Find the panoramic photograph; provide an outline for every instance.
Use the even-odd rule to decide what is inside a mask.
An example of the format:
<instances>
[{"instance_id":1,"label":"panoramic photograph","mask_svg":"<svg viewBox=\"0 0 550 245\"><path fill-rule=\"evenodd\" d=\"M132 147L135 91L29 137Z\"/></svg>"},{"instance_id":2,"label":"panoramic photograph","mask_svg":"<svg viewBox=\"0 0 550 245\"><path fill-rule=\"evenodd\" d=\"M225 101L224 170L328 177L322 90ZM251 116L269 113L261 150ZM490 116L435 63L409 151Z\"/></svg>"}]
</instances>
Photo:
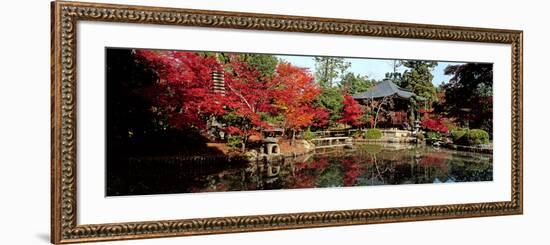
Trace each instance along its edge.
<instances>
[{"instance_id":1,"label":"panoramic photograph","mask_svg":"<svg viewBox=\"0 0 550 245\"><path fill-rule=\"evenodd\" d=\"M105 51L106 68L106 196L243 191L280 190L311 188L335 188L414 184L446 184L464 182L493 181L493 64L458 61L448 61L246 53L182 50L137 49L108 47Z\"/></svg>"}]
</instances>

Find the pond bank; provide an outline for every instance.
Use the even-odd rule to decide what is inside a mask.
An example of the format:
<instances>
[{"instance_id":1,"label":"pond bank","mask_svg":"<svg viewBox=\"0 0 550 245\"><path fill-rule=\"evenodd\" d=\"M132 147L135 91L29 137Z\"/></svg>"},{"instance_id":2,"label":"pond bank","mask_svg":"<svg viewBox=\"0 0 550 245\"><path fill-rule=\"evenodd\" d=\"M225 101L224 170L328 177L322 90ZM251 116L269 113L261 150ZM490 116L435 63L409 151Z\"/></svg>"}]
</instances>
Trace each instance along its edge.
<instances>
[{"instance_id":1,"label":"pond bank","mask_svg":"<svg viewBox=\"0 0 550 245\"><path fill-rule=\"evenodd\" d=\"M354 144L358 143L371 144L420 144L429 145L437 147L442 147L453 150L470 152L477 153L481 153L492 154L493 150L492 147L472 146L458 145L450 143L446 143L440 142L438 146L427 142L421 142L417 143L416 138L404 138L388 140L389 139L382 139L354 139L353 142Z\"/></svg>"},{"instance_id":2,"label":"pond bank","mask_svg":"<svg viewBox=\"0 0 550 245\"><path fill-rule=\"evenodd\" d=\"M465 151L477 153L484 153L491 154L494 152L493 151L492 147L481 147L469 146L450 144L443 144L442 146L444 147L452 150Z\"/></svg>"},{"instance_id":3,"label":"pond bank","mask_svg":"<svg viewBox=\"0 0 550 245\"><path fill-rule=\"evenodd\" d=\"M288 141L283 141L278 144L281 150L280 153L274 154L268 154L256 151L257 150L251 150L243 154L251 161L263 160L265 159L270 161L279 160L286 158L294 158L314 153L315 151L315 145L305 140L296 140L292 146Z\"/></svg>"},{"instance_id":4,"label":"pond bank","mask_svg":"<svg viewBox=\"0 0 550 245\"><path fill-rule=\"evenodd\" d=\"M418 144L416 138L408 137L403 137L401 138L393 138L388 141L388 138L376 139L351 138L351 144L343 146L341 145L330 147L317 148L316 145L306 140L297 140L293 145L289 145L289 142L281 142L280 145L281 151L276 154L268 154L254 150L251 150L243 154L249 161L267 160L268 161L279 161L285 159L290 159L312 154L317 153L321 153L331 149L350 148L354 148L357 146L368 144L379 145L390 150L397 150L414 148L416 146L429 146L437 148L442 148L464 152L492 154L492 147L466 146L440 142L437 144L422 141Z\"/></svg>"}]
</instances>

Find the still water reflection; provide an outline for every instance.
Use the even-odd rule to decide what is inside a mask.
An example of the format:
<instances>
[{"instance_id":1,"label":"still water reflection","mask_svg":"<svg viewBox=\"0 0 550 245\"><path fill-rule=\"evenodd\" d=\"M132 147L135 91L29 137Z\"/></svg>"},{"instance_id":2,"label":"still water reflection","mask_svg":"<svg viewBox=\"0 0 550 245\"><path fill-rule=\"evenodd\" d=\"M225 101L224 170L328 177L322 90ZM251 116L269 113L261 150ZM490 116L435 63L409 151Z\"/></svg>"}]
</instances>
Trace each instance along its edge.
<instances>
[{"instance_id":1,"label":"still water reflection","mask_svg":"<svg viewBox=\"0 0 550 245\"><path fill-rule=\"evenodd\" d=\"M486 154L455 151L427 146L401 145L366 145L357 145L352 149L333 149L328 152L323 152L275 162L259 161L245 167L229 169L213 174L194 176L191 181L184 181L179 192L201 192L255 190L359 186L411 184L492 181L492 154Z\"/></svg>"}]
</instances>

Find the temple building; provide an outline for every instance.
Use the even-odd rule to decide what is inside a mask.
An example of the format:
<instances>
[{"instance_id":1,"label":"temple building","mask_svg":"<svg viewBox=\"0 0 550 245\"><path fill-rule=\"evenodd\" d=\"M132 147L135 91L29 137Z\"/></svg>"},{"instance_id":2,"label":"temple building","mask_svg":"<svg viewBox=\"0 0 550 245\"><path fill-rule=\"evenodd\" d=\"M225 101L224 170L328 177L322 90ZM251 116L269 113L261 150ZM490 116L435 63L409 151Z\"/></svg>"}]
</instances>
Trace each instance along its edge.
<instances>
[{"instance_id":1,"label":"temple building","mask_svg":"<svg viewBox=\"0 0 550 245\"><path fill-rule=\"evenodd\" d=\"M364 102L369 99L377 99L386 97L397 96L404 99L408 99L412 97L420 101L424 100L424 98L417 95L411 91L400 87L395 84L392 80L388 79L384 79L384 80L378 83L374 86L370 88L366 92L358 93L352 96L356 100L360 102Z\"/></svg>"},{"instance_id":2,"label":"temple building","mask_svg":"<svg viewBox=\"0 0 550 245\"><path fill-rule=\"evenodd\" d=\"M358 102L365 105L372 105L372 101L378 101L378 105L374 109L377 113L384 110L383 106L394 99L410 100L413 99L416 101L425 101L425 98L417 95L412 91L402 88L397 85L390 79L384 79L384 80L376 84L364 92L358 93L351 96ZM406 103L407 107L402 112L394 111L388 112L389 121L385 122L385 126L392 127L401 127L405 129L412 129L413 122L416 118L413 108L410 103ZM376 125L378 117L374 120Z\"/></svg>"}]
</instances>

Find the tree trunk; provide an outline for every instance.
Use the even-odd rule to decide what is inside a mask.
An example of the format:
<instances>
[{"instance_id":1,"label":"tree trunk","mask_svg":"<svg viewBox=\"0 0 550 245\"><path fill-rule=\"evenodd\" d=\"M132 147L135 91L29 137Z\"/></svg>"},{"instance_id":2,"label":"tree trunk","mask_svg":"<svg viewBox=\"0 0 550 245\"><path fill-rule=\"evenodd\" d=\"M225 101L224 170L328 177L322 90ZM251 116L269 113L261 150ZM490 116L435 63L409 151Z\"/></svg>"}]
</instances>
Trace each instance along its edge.
<instances>
[{"instance_id":1,"label":"tree trunk","mask_svg":"<svg viewBox=\"0 0 550 245\"><path fill-rule=\"evenodd\" d=\"M408 115L409 119L409 122L411 126L412 130L414 130L415 123L416 119L416 117L413 106L410 106L409 117Z\"/></svg>"},{"instance_id":2,"label":"tree trunk","mask_svg":"<svg viewBox=\"0 0 550 245\"><path fill-rule=\"evenodd\" d=\"M241 145L241 151L244 152L245 152L246 148L246 140L248 137L246 136L244 137L243 137Z\"/></svg>"},{"instance_id":3,"label":"tree trunk","mask_svg":"<svg viewBox=\"0 0 550 245\"><path fill-rule=\"evenodd\" d=\"M377 125L378 115L380 109L378 108L377 112L376 112L374 121L373 128L376 128Z\"/></svg>"},{"instance_id":4,"label":"tree trunk","mask_svg":"<svg viewBox=\"0 0 550 245\"><path fill-rule=\"evenodd\" d=\"M326 82L325 81L325 85L326 87L330 87L332 86L330 81L329 80L328 75L329 65L329 61L327 60L325 64L325 70L324 74Z\"/></svg>"},{"instance_id":5,"label":"tree trunk","mask_svg":"<svg viewBox=\"0 0 550 245\"><path fill-rule=\"evenodd\" d=\"M386 99L386 97L384 97L380 102L380 103L377 108L377 110L375 116L373 128L376 128L377 124L378 116L382 106L384 103Z\"/></svg>"},{"instance_id":6,"label":"tree trunk","mask_svg":"<svg viewBox=\"0 0 550 245\"><path fill-rule=\"evenodd\" d=\"M294 145L295 139L295 130L292 130L292 138L290 144L290 145Z\"/></svg>"}]
</instances>

